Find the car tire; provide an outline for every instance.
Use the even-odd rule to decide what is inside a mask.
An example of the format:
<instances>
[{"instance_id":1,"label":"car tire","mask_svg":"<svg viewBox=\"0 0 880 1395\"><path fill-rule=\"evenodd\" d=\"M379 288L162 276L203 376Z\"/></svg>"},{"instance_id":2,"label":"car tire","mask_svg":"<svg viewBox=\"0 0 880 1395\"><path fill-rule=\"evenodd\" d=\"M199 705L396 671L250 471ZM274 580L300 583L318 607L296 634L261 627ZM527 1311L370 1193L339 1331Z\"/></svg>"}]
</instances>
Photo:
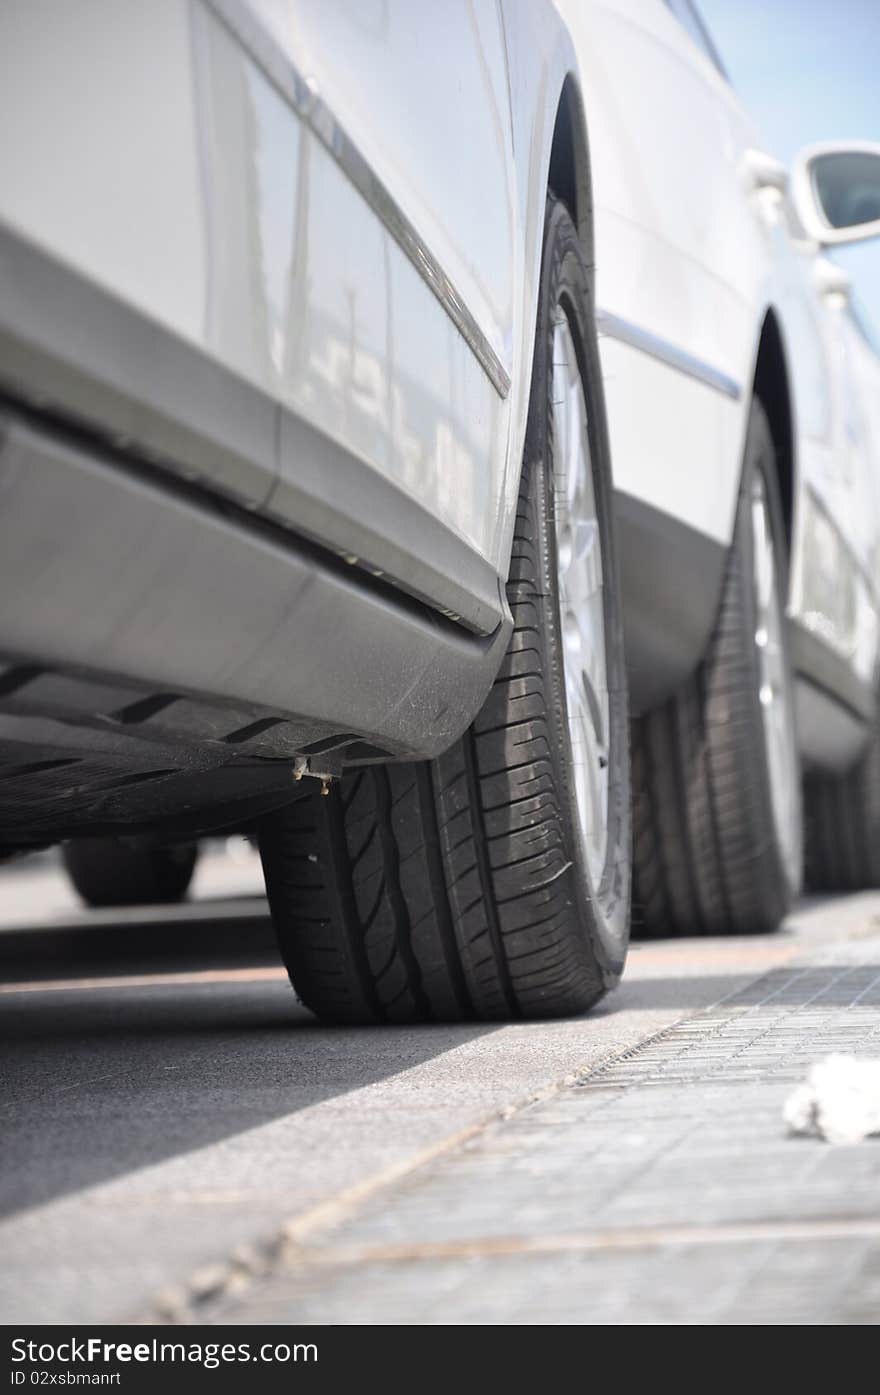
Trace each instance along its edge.
<instances>
[{"instance_id":1,"label":"car tire","mask_svg":"<svg viewBox=\"0 0 880 1395\"><path fill-rule=\"evenodd\" d=\"M728 556L718 615L705 658L696 673L669 702L633 723L632 745L634 804L634 928L646 934L743 934L771 930L784 918L801 883L802 825L799 764L794 733L793 684L785 612L786 544L772 437L763 408L757 400L751 407L733 542Z\"/></svg>"},{"instance_id":2,"label":"car tire","mask_svg":"<svg viewBox=\"0 0 880 1395\"><path fill-rule=\"evenodd\" d=\"M282 954L299 998L324 1020L368 1023L548 1017L582 1012L616 982L623 968L628 935L630 871L630 804L625 673L612 527L610 471L590 284L573 222L561 203L548 202L529 416L507 593L515 625L500 671L476 721L447 753L431 763L385 764L346 774L324 795L318 790L264 820L259 837L268 894ZM577 658L572 616L578 586L588 599L580 610L603 634L601 659L592 670L594 706L588 709L584 651ZM579 811L602 807L603 828Z\"/></svg>"},{"instance_id":3,"label":"car tire","mask_svg":"<svg viewBox=\"0 0 880 1395\"><path fill-rule=\"evenodd\" d=\"M66 843L62 850L63 863L75 889L83 901L91 907L127 906L174 903L183 899L191 881L197 857L197 849L193 844L164 847L128 843L109 838L83 838Z\"/></svg>"},{"instance_id":4,"label":"car tire","mask_svg":"<svg viewBox=\"0 0 880 1395\"><path fill-rule=\"evenodd\" d=\"M843 775L812 771L804 780L806 843L806 882L811 891L854 891L880 887L880 722L875 718L868 744L858 761Z\"/></svg>"}]
</instances>

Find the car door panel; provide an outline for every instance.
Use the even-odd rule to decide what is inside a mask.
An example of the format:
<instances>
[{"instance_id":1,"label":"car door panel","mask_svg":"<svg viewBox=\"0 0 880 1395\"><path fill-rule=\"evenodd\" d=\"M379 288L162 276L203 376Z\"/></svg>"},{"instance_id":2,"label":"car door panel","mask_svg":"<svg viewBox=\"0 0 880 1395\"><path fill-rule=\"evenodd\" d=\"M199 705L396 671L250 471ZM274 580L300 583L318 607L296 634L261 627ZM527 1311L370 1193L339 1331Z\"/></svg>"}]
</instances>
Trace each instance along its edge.
<instances>
[{"instance_id":1,"label":"car door panel","mask_svg":"<svg viewBox=\"0 0 880 1395\"><path fill-rule=\"evenodd\" d=\"M205 482L253 509L266 499L276 479L274 407L257 363L246 352L253 339L243 322L235 360L227 364L213 352L208 316L209 250L206 243L197 111L194 102L189 8L179 0L159 0L147 7L122 6L106 0L75 7L58 0L13 0L0 8L0 51L16 58L4 66L0 95L0 230L3 238L0 290L3 341L0 368L9 385L27 397L103 430L192 481Z\"/></svg>"},{"instance_id":2,"label":"car door panel","mask_svg":"<svg viewBox=\"0 0 880 1395\"><path fill-rule=\"evenodd\" d=\"M0 19L9 50L26 55L3 88L2 216L16 236L64 260L71 273L127 314L132 329L98 337L108 353L84 388L65 365L64 375L37 363L29 393L51 380L54 405L83 419L112 420L120 438L189 480L219 490L416 593L481 633L495 629L504 610L496 577L502 572L515 239L510 119L501 19L491 0L424 9L363 3L327 7L220 0L159 0L138 12L134 44L130 10L99 0L74 12L58 0L15 1ZM239 380L256 400L227 435L236 450L209 439L177 449L174 398L188 399L186 378L150 388L161 368L184 364L176 343L184 344L224 422ZM121 408L108 409L107 380L133 359L135 376ZM460 70L455 112L448 113L447 73L433 66L442 45ZM407 91L411 119L397 139L390 125L397 101L383 85ZM45 101L34 103L18 81L37 70L45 76ZM76 323L49 332L59 343L77 339ZM351 139L335 120L336 101L353 124ZM259 418L260 433L248 455L247 422ZM478 220L471 208L480 187L489 204ZM42 181L30 177L34 160L45 172ZM144 349L142 326L157 330Z\"/></svg>"},{"instance_id":3,"label":"car door panel","mask_svg":"<svg viewBox=\"0 0 880 1395\"><path fill-rule=\"evenodd\" d=\"M597 297L601 311L633 332L628 343L612 332L601 342L617 489L644 499L722 543L730 538L742 440L742 410L736 403L753 350L752 311L737 268L760 234L747 223L736 173L736 149L722 81L663 4L643 5L631 0L593 0L583 7L570 0L561 9L583 37L579 47L589 131L596 217ZM628 426L635 386L651 395L640 399L657 430L645 430L639 440ZM655 342L640 349L632 343L640 331ZM700 372L689 374L681 362L686 356ZM656 360L649 369L641 362L646 355ZM667 411L670 397L678 410Z\"/></svg>"},{"instance_id":4,"label":"car door panel","mask_svg":"<svg viewBox=\"0 0 880 1395\"><path fill-rule=\"evenodd\" d=\"M792 401L795 485L791 612L831 644L833 634L848 665L867 671L874 662L864 566L876 535L876 504L869 498L851 427L858 417L847 397L853 378L833 315L816 289L815 250L793 236L784 195L769 176L759 137L728 83L665 3L644 4L637 0L563 0L562 11L577 31L590 133L596 219L598 301L609 333L601 343L617 488L724 544L730 540L752 381L763 321L772 312L779 327ZM733 392L713 391L703 368L733 383ZM697 362L681 364L682 352Z\"/></svg>"},{"instance_id":5,"label":"car door panel","mask_svg":"<svg viewBox=\"0 0 880 1395\"><path fill-rule=\"evenodd\" d=\"M413 6L388 0L358 0L327 6L300 0L253 0L248 9L321 100L321 117L305 126L287 216L291 229L287 305L280 330L278 394L294 411L404 490L484 559L499 567L498 532L506 460L515 249L512 152L503 37L497 8L490 3ZM498 361L501 381L494 384L424 264L430 260ZM282 453L281 479L269 505L274 515L297 520L297 454ZM347 136L358 146L359 170L382 186L370 207L353 180ZM264 157L271 138L261 134ZM223 14L241 8L223 3Z\"/></svg>"}]
</instances>

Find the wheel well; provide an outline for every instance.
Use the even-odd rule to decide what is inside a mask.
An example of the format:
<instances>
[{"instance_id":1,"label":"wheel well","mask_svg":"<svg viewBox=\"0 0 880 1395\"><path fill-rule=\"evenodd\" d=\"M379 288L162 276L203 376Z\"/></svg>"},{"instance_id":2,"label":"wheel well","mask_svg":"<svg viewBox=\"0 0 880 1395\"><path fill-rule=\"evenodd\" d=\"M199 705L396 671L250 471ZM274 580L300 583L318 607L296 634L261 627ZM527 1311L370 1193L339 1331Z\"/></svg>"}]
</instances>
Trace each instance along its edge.
<instances>
[{"instance_id":1,"label":"wheel well","mask_svg":"<svg viewBox=\"0 0 880 1395\"><path fill-rule=\"evenodd\" d=\"M779 487L783 510L789 554L791 554L794 501L794 454L790 389L784 349L777 319L772 310L767 313L762 330L757 357L754 384L754 396L759 399L767 416L775 449Z\"/></svg>"},{"instance_id":2,"label":"wheel well","mask_svg":"<svg viewBox=\"0 0 880 1395\"><path fill-rule=\"evenodd\" d=\"M592 204L589 161L584 110L579 90L574 79L569 74L563 85L558 106L551 149L548 177L548 189L566 206L576 226L588 266L593 266Z\"/></svg>"}]
</instances>

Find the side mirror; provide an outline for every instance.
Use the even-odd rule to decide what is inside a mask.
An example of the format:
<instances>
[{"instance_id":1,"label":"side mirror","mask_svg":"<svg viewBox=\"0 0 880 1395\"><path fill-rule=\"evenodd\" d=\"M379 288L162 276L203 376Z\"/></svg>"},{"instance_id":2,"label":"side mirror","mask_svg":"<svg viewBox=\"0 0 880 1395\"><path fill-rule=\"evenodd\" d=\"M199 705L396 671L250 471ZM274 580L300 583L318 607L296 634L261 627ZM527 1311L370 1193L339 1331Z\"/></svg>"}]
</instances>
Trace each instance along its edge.
<instances>
[{"instance_id":1,"label":"side mirror","mask_svg":"<svg viewBox=\"0 0 880 1395\"><path fill-rule=\"evenodd\" d=\"M826 143L808 147L800 152L793 167L791 190L799 217L809 237L824 246L852 243L880 236L880 143L866 142Z\"/></svg>"}]
</instances>

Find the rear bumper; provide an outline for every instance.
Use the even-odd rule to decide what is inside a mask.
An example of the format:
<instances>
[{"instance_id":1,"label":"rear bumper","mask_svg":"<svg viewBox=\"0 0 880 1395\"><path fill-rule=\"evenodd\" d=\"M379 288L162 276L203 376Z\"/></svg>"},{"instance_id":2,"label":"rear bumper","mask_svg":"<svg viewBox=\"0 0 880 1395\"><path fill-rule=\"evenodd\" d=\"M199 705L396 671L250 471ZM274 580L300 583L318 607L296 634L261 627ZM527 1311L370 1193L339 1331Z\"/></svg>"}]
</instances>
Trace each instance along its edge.
<instances>
[{"instance_id":1,"label":"rear bumper","mask_svg":"<svg viewBox=\"0 0 880 1395\"><path fill-rule=\"evenodd\" d=\"M38 747L59 742L58 722L92 730L91 746L127 737L217 751L219 756L288 758L314 744L353 759L365 744L398 757L430 757L444 750L472 720L492 682L507 641L506 625L484 640L319 550L170 480L92 440L27 417L13 408L0 417L0 650L0 758L6 741ZM130 708L147 715L135 723L118 715Z\"/></svg>"}]
</instances>

